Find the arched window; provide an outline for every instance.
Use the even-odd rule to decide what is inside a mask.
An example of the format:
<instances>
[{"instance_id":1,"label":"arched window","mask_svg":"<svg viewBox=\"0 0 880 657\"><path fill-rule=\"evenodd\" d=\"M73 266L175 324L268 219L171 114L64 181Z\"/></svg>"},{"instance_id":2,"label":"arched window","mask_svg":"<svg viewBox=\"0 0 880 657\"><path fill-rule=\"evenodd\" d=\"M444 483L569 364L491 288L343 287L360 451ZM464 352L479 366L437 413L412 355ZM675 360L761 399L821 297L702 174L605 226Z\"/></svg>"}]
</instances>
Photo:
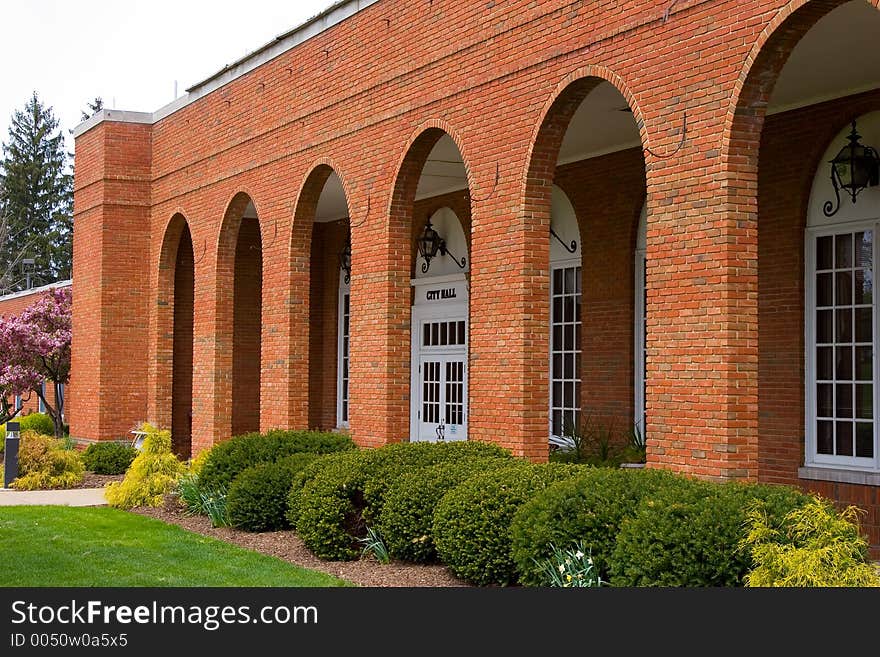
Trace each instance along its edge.
<instances>
[{"instance_id":1,"label":"arched window","mask_svg":"<svg viewBox=\"0 0 880 657\"><path fill-rule=\"evenodd\" d=\"M847 127L832 142L821 160L814 179L805 234L805 357L806 465L878 471L878 425L875 415L878 404L878 366L875 354L880 326L873 287L878 252L877 237L880 226L880 187L868 188L854 202L843 197L839 211L828 217L823 210L826 201L834 199L829 162L846 141ZM880 112L874 112L858 119L858 127L865 144L880 144Z\"/></svg>"}]
</instances>

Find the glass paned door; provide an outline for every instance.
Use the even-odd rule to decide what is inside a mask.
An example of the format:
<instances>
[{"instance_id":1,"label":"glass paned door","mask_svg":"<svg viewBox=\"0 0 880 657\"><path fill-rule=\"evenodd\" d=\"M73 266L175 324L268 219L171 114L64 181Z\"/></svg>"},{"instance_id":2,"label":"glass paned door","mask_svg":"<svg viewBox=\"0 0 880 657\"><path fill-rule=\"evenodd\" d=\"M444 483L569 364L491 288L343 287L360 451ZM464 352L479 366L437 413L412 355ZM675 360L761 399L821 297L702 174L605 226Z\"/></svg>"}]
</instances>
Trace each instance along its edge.
<instances>
[{"instance_id":1,"label":"glass paned door","mask_svg":"<svg viewBox=\"0 0 880 657\"><path fill-rule=\"evenodd\" d=\"M419 362L420 391L421 397L418 410L419 422L419 440L430 441L465 440L467 435L466 424L466 355L423 355Z\"/></svg>"}]
</instances>

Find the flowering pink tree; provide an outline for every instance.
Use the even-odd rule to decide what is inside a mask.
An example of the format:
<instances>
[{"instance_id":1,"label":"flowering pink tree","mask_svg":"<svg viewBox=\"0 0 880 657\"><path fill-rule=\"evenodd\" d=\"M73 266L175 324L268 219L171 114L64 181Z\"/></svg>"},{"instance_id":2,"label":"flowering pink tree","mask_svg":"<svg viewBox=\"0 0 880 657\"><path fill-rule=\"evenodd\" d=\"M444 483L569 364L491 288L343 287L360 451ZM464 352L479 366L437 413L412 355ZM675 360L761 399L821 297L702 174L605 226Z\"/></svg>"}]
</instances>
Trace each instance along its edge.
<instances>
[{"instance_id":1,"label":"flowering pink tree","mask_svg":"<svg viewBox=\"0 0 880 657\"><path fill-rule=\"evenodd\" d=\"M4 397L4 412L15 414L15 409L10 410L5 399L7 394L18 395L31 391L37 394L54 423L56 436L60 437L63 432L63 398L60 387L69 381L71 352L71 288L49 290L19 315L7 318L0 316L0 392ZM56 404L50 404L43 388L44 382L53 384Z\"/></svg>"}]
</instances>

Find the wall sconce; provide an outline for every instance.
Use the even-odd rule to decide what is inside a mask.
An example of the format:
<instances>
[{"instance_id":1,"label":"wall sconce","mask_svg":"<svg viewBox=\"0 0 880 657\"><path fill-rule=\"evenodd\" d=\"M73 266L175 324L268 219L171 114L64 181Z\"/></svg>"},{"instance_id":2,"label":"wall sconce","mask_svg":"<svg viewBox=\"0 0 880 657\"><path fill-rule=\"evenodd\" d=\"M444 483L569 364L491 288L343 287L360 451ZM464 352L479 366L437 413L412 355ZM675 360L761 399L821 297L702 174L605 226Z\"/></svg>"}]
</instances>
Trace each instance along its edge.
<instances>
[{"instance_id":1,"label":"wall sconce","mask_svg":"<svg viewBox=\"0 0 880 657\"><path fill-rule=\"evenodd\" d=\"M346 284L350 284L351 268L351 261L352 251L350 234L346 239L344 246L341 252L339 252L338 256L340 267L345 273L345 277L344 280Z\"/></svg>"},{"instance_id":2,"label":"wall sconce","mask_svg":"<svg viewBox=\"0 0 880 657\"><path fill-rule=\"evenodd\" d=\"M850 196L854 205L859 193L868 186L876 186L880 180L880 157L873 147L862 145L859 141L861 137L858 133L855 119L852 123L852 130L848 138L850 143L843 147L834 159L830 161L831 167L831 178L836 198L836 203L827 200L823 206L824 215L828 217L832 216L840 209L840 189L845 190Z\"/></svg>"},{"instance_id":3,"label":"wall sconce","mask_svg":"<svg viewBox=\"0 0 880 657\"><path fill-rule=\"evenodd\" d=\"M428 272L431 259L437 257L438 252L442 256L451 255L453 260L460 269L464 269L467 263L466 258L457 259L449 252L445 241L437 232L433 227L429 216L426 220L425 226L422 234L417 240L417 247L419 255L424 259L421 269L423 274Z\"/></svg>"}]
</instances>

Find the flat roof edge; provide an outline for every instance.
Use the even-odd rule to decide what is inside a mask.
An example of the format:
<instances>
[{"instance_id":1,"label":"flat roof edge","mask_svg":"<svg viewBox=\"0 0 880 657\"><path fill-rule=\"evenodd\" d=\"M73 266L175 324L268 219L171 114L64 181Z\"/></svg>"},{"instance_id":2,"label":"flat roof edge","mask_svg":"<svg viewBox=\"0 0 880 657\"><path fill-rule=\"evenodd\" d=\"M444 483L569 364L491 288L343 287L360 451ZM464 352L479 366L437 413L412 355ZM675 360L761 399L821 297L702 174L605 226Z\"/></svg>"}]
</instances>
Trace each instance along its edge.
<instances>
[{"instance_id":1,"label":"flat roof edge","mask_svg":"<svg viewBox=\"0 0 880 657\"><path fill-rule=\"evenodd\" d=\"M42 293L52 289L68 287L72 285L72 279L67 279L69 280L58 281L45 285L0 296L0 302L3 302L28 296Z\"/></svg>"},{"instance_id":2,"label":"flat roof edge","mask_svg":"<svg viewBox=\"0 0 880 657\"><path fill-rule=\"evenodd\" d=\"M380 0L341 0L300 25L282 34L271 41L187 89L184 95L153 112L137 112L114 110L103 110L81 123L73 129L73 137L78 137L103 121L114 121L136 123L155 123L257 68L287 51L327 30L364 9L378 2Z\"/></svg>"}]
</instances>

